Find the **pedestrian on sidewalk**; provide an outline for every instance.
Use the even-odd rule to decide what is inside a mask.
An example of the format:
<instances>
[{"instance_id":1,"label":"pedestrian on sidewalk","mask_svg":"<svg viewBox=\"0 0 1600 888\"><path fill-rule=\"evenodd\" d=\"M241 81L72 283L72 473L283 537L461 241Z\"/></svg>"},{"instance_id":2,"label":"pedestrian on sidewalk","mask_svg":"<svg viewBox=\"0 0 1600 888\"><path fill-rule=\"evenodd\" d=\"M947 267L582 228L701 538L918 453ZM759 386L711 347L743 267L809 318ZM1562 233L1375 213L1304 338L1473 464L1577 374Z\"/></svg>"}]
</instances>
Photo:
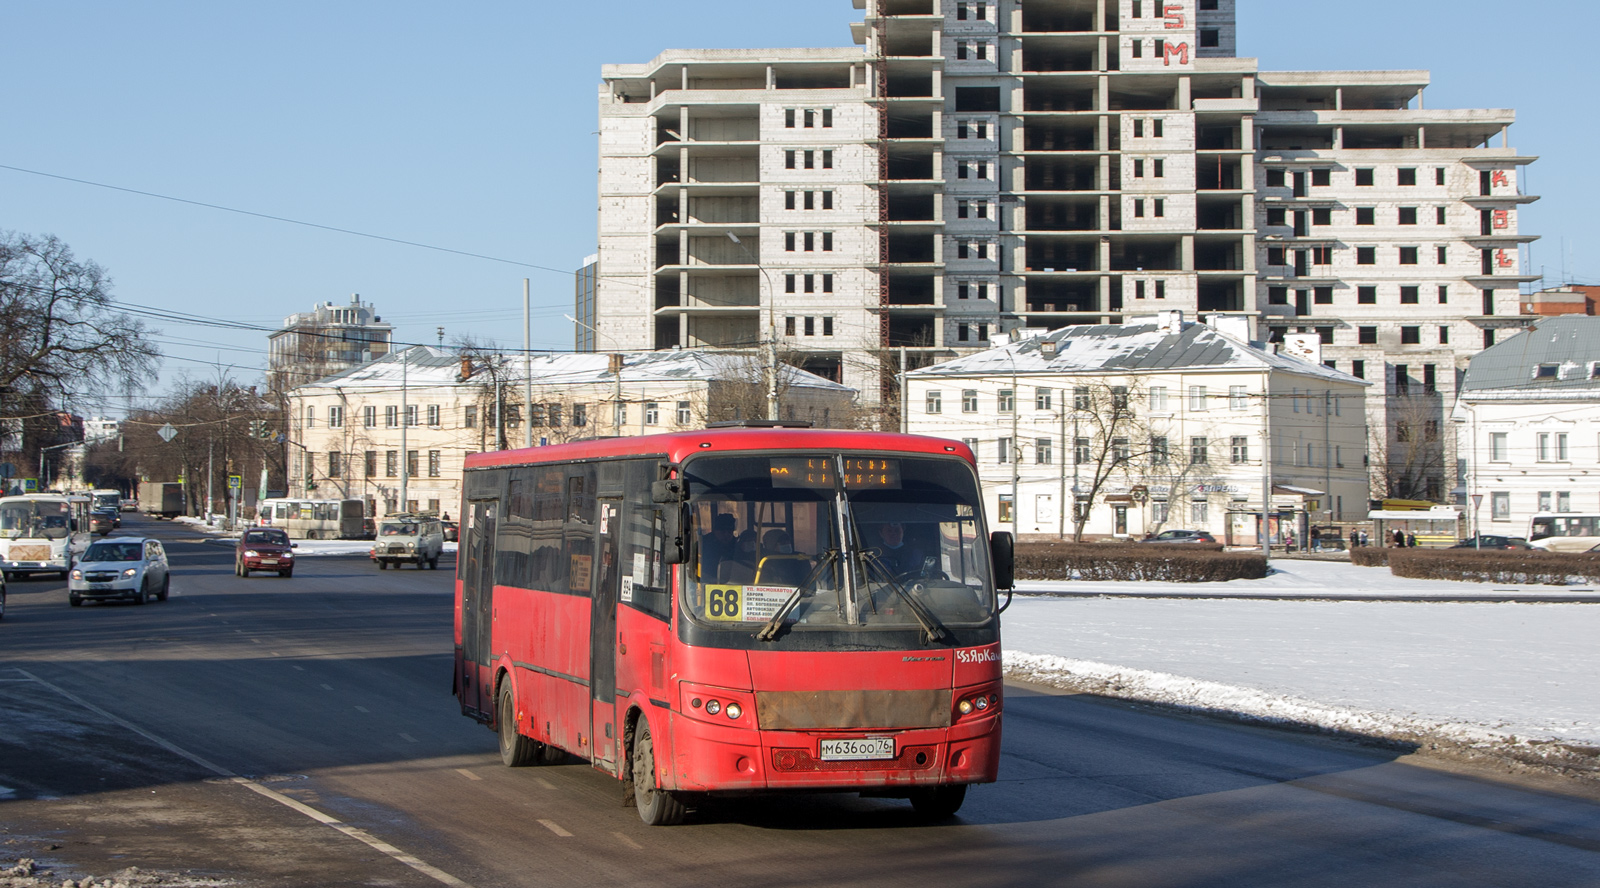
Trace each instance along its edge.
<instances>
[{"instance_id":1,"label":"pedestrian on sidewalk","mask_svg":"<svg viewBox=\"0 0 1600 888\"><path fill-rule=\"evenodd\" d=\"M1349 536L1349 546L1352 551L1360 546L1360 538L1358 530L1351 529Z\"/></svg>"},{"instance_id":2,"label":"pedestrian on sidewalk","mask_svg":"<svg viewBox=\"0 0 1600 888\"><path fill-rule=\"evenodd\" d=\"M1322 544L1320 528L1312 527L1309 532L1310 540L1310 548L1312 552L1318 553L1322 552Z\"/></svg>"}]
</instances>

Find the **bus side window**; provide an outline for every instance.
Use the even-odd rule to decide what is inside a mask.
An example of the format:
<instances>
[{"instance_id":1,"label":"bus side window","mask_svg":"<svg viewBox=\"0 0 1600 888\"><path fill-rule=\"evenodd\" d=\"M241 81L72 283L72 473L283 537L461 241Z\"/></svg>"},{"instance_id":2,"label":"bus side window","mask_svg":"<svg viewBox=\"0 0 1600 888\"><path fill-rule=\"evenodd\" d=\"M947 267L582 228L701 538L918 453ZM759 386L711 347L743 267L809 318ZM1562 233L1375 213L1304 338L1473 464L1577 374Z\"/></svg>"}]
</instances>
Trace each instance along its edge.
<instances>
[{"instance_id":1,"label":"bus side window","mask_svg":"<svg viewBox=\"0 0 1600 888\"><path fill-rule=\"evenodd\" d=\"M671 618L670 575L660 559L663 524L659 507L651 501L651 484L657 478L658 466L654 460L637 460L628 462L626 480L627 497L624 507L625 532L621 541L621 573L631 586L631 599L622 603L664 621Z\"/></svg>"}]
</instances>

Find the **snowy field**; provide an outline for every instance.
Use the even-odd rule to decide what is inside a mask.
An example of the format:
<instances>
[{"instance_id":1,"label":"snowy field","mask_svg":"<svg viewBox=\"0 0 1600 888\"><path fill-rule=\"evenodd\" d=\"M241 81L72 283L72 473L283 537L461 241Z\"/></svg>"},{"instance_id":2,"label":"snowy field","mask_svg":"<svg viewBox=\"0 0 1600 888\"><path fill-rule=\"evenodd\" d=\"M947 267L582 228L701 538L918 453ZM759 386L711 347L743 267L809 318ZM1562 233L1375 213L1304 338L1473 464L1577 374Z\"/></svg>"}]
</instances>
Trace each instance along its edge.
<instances>
[{"instance_id":1,"label":"snowy field","mask_svg":"<svg viewBox=\"0 0 1600 888\"><path fill-rule=\"evenodd\" d=\"M368 555L373 545L372 540L297 540L295 552L297 557L312 556L329 556ZM207 526L202 519L182 517L172 519L174 524L189 524L197 531L218 537L217 543L226 540L231 543L239 538L237 533L230 534L218 527ZM442 553L456 553L458 544L453 541L445 541L441 549Z\"/></svg>"},{"instance_id":2,"label":"snowy field","mask_svg":"<svg viewBox=\"0 0 1600 888\"><path fill-rule=\"evenodd\" d=\"M1279 572L1263 580L1211 584L1021 583L1036 594L1021 594L1003 617L1007 667L1015 677L1085 688L1120 697L1208 709L1392 737L1434 736L1472 744L1500 745L1531 740L1600 745L1600 604L1292 600L1297 596L1446 597L1519 590L1558 595L1563 587L1517 587L1397 579L1384 568L1362 568L1339 562L1275 561ZM1259 596L1263 598L1161 599L1162 593ZM1048 596L1048 590L1143 596L1094 598Z\"/></svg>"}]
</instances>

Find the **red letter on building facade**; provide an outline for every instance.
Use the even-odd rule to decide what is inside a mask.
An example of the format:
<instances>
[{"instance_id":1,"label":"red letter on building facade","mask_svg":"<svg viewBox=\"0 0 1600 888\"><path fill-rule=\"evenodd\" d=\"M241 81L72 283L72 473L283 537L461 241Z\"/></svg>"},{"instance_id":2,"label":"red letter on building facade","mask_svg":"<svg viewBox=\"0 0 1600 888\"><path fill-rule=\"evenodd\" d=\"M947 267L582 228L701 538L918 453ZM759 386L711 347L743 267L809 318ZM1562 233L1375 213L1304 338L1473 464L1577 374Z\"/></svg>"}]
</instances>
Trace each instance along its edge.
<instances>
[{"instance_id":1,"label":"red letter on building facade","mask_svg":"<svg viewBox=\"0 0 1600 888\"><path fill-rule=\"evenodd\" d=\"M1163 15L1165 19L1165 27L1168 29L1181 29L1185 27L1186 22L1183 5L1167 5L1163 7Z\"/></svg>"},{"instance_id":2,"label":"red letter on building facade","mask_svg":"<svg viewBox=\"0 0 1600 888\"><path fill-rule=\"evenodd\" d=\"M1498 209L1493 211L1493 227L1496 229L1504 229L1509 227L1509 211L1505 209Z\"/></svg>"},{"instance_id":3,"label":"red letter on building facade","mask_svg":"<svg viewBox=\"0 0 1600 888\"><path fill-rule=\"evenodd\" d=\"M1174 55L1178 56L1177 64L1186 66L1189 62L1189 46L1187 42L1176 44L1165 42L1163 57L1164 66L1170 66Z\"/></svg>"},{"instance_id":4,"label":"red letter on building facade","mask_svg":"<svg viewBox=\"0 0 1600 888\"><path fill-rule=\"evenodd\" d=\"M1502 170L1494 170L1492 177L1492 186L1509 186L1509 180L1506 171Z\"/></svg>"}]
</instances>

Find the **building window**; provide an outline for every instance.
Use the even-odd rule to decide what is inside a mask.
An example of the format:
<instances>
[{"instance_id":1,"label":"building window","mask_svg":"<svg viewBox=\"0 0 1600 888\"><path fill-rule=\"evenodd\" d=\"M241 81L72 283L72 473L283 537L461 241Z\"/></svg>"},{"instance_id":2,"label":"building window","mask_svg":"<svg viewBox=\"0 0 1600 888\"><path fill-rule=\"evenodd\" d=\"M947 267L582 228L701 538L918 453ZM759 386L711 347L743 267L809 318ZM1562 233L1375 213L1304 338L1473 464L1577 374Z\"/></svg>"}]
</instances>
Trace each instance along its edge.
<instances>
[{"instance_id":1,"label":"building window","mask_svg":"<svg viewBox=\"0 0 1600 888\"><path fill-rule=\"evenodd\" d=\"M1202 386L1190 386L1188 391L1189 395L1189 410L1193 412L1198 411L1204 411L1208 409L1206 387Z\"/></svg>"},{"instance_id":2,"label":"building window","mask_svg":"<svg viewBox=\"0 0 1600 888\"><path fill-rule=\"evenodd\" d=\"M1491 519L1497 521L1505 521L1510 520L1510 493L1503 491L1491 492Z\"/></svg>"},{"instance_id":3,"label":"building window","mask_svg":"<svg viewBox=\"0 0 1600 888\"><path fill-rule=\"evenodd\" d=\"M1400 289L1400 304L1419 304L1420 300L1420 288L1416 286L1402 286Z\"/></svg>"},{"instance_id":4,"label":"building window","mask_svg":"<svg viewBox=\"0 0 1600 888\"><path fill-rule=\"evenodd\" d=\"M363 426L366 428L376 428L377 420L376 406L363 406L362 412L363 414Z\"/></svg>"},{"instance_id":5,"label":"building window","mask_svg":"<svg viewBox=\"0 0 1600 888\"><path fill-rule=\"evenodd\" d=\"M1403 326L1400 328L1401 336L1401 344L1410 345L1420 344L1420 327L1414 326Z\"/></svg>"},{"instance_id":6,"label":"building window","mask_svg":"<svg viewBox=\"0 0 1600 888\"><path fill-rule=\"evenodd\" d=\"M1418 247L1400 247L1398 252L1399 254L1399 264L1404 265L1418 265Z\"/></svg>"},{"instance_id":7,"label":"building window","mask_svg":"<svg viewBox=\"0 0 1600 888\"><path fill-rule=\"evenodd\" d=\"M1490 460L1496 462L1508 462L1508 432L1490 432L1489 437Z\"/></svg>"},{"instance_id":8,"label":"building window","mask_svg":"<svg viewBox=\"0 0 1600 888\"><path fill-rule=\"evenodd\" d=\"M1397 184L1401 186L1415 186L1417 183L1417 170L1414 168L1401 168L1397 170Z\"/></svg>"},{"instance_id":9,"label":"building window","mask_svg":"<svg viewBox=\"0 0 1600 888\"><path fill-rule=\"evenodd\" d=\"M408 450L406 453L406 459L407 473L409 477L416 477L419 475L420 461L420 452L416 450Z\"/></svg>"},{"instance_id":10,"label":"building window","mask_svg":"<svg viewBox=\"0 0 1600 888\"><path fill-rule=\"evenodd\" d=\"M337 478L341 477L341 470L342 466L341 453L338 451L330 451L328 454L327 471L327 477L332 478Z\"/></svg>"},{"instance_id":11,"label":"building window","mask_svg":"<svg viewBox=\"0 0 1600 888\"><path fill-rule=\"evenodd\" d=\"M330 406L328 409L328 426L331 428L341 428L343 425L344 409L342 406Z\"/></svg>"},{"instance_id":12,"label":"building window","mask_svg":"<svg viewBox=\"0 0 1600 888\"><path fill-rule=\"evenodd\" d=\"M1557 461L1564 462L1569 461L1568 433L1555 433L1555 457Z\"/></svg>"},{"instance_id":13,"label":"building window","mask_svg":"<svg viewBox=\"0 0 1600 888\"><path fill-rule=\"evenodd\" d=\"M998 391L997 404L997 412L1004 414L1015 412L1015 394L1013 389L1002 389Z\"/></svg>"},{"instance_id":14,"label":"building window","mask_svg":"<svg viewBox=\"0 0 1600 888\"><path fill-rule=\"evenodd\" d=\"M1191 437L1190 464L1203 465L1208 463L1208 439L1205 437Z\"/></svg>"},{"instance_id":15,"label":"building window","mask_svg":"<svg viewBox=\"0 0 1600 888\"><path fill-rule=\"evenodd\" d=\"M1537 494L1537 510L1540 512L1552 512L1552 493L1548 491L1539 491Z\"/></svg>"},{"instance_id":16,"label":"building window","mask_svg":"<svg viewBox=\"0 0 1600 888\"><path fill-rule=\"evenodd\" d=\"M962 443L967 446L972 453L975 461L979 458L979 441L975 438L961 438Z\"/></svg>"},{"instance_id":17,"label":"building window","mask_svg":"<svg viewBox=\"0 0 1600 888\"><path fill-rule=\"evenodd\" d=\"M1358 328L1358 344L1377 344L1377 326L1362 326Z\"/></svg>"},{"instance_id":18,"label":"building window","mask_svg":"<svg viewBox=\"0 0 1600 888\"><path fill-rule=\"evenodd\" d=\"M1248 463L1249 458L1248 438L1245 436L1232 436L1230 447L1230 462L1235 465Z\"/></svg>"},{"instance_id":19,"label":"building window","mask_svg":"<svg viewBox=\"0 0 1600 888\"><path fill-rule=\"evenodd\" d=\"M1351 363L1352 367L1351 371L1351 375L1359 379L1365 379L1365 360L1353 360ZM1375 332L1374 339L1375 341Z\"/></svg>"},{"instance_id":20,"label":"building window","mask_svg":"<svg viewBox=\"0 0 1600 888\"><path fill-rule=\"evenodd\" d=\"M1086 464L1091 461L1090 446L1090 439L1086 437L1076 437L1074 440L1074 462L1078 464Z\"/></svg>"},{"instance_id":21,"label":"building window","mask_svg":"<svg viewBox=\"0 0 1600 888\"><path fill-rule=\"evenodd\" d=\"M1536 438L1537 442L1536 454L1538 462L1547 462L1551 461L1551 435L1548 433L1539 433Z\"/></svg>"},{"instance_id":22,"label":"building window","mask_svg":"<svg viewBox=\"0 0 1600 888\"><path fill-rule=\"evenodd\" d=\"M1208 514L1208 502L1203 499L1196 499L1191 501L1191 522L1198 526L1208 523L1209 519Z\"/></svg>"},{"instance_id":23,"label":"building window","mask_svg":"<svg viewBox=\"0 0 1600 888\"><path fill-rule=\"evenodd\" d=\"M441 451L437 450L430 450L428 453L428 476L436 478L441 476Z\"/></svg>"},{"instance_id":24,"label":"building window","mask_svg":"<svg viewBox=\"0 0 1600 888\"><path fill-rule=\"evenodd\" d=\"M1035 410L1051 410L1053 403L1053 389L1040 387L1035 389Z\"/></svg>"},{"instance_id":25,"label":"building window","mask_svg":"<svg viewBox=\"0 0 1600 888\"><path fill-rule=\"evenodd\" d=\"M437 405L428 405L427 410L427 424L431 427L436 427L440 425L440 407Z\"/></svg>"},{"instance_id":26,"label":"building window","mask_svg":"<svg viewBox=\"0 0 1600 888\"><path fill-rule=\"evenodd\" d=\"M1398 209L1398 223L1401 225L1417 225L1417 208L1413 207L1402 207Z\"/></svg>"},{"instance_id":27,"label":"building window","mask_svg":"<svg viewBox=\"0 0 1600 888\"><path fill-rule=\"evenodd\" d=\"M1564 513L1572 511L1571 500L1571 493L1567 491L1558 491L1556 494L1556 511Z\"/></svg>"},{"instance_id":28,"label":"building window","mask_svg":"<svg viewBox=\"0 0 1600 888\"><path fill-rule=\"evenodd\" d=\"M1012 439L1008 437L1002 437L997 440L997 462L1000 464L1010 464L1012 457L1011 449L1012 445Z\"/></svg>"},{"instance_id":29,"label":"building window","mask_svg":"<svg viewBox=\"0 0 1600 888\"><path fill-rule=\"evenodd\" d=\"M389 428L396 428L399 424L399 416L398 407L394 405L389 405L385 407L385 426Z\"/></svg>"},{"instance_id":30,"label":"building window","mask_svg":"<svg viewBox=\"0 0 1600 888\"><path fill-rule=\"evenodd\" d=\"M573 427L585 427L587 424L587 405L583 403L576 403L572 405L571 418L571 423Z\"/></svg>"},{"instance_id":31,"label":"building window","mask_svg":"<svg viewBox=\"0 0 1600 888\"><path fill-rule=\"evenodd\" d=\"M1149 391L1149 409L1151 413L1165 413L1169 411L1168 402L1168 389L1164 386L1152 386Z\"/></svg>"},{"instance_id":32,"label":"building window","mask_svg":"<svg viewBox=\"0 0 1600 888\"><path fill-rule=\"evenodd\" d=\"M925 397L925 413L930 414L938 414L942 413L942 394L940 390L927 390Z\"/></svg>"},{"instance_id":33,"label":"building window","mask_svg":"<svg viewBox=\"0 0 1600 888\"><path fill-rule=\"evenodd\" d=\"M1374 170L1371 168L1359 168L1355 170L1355 184L1360 187L1369 187L1374 185Z\"/></svg>"},{"instance_id":34,"label":"building window","mask_svg":"<svg viewBox=\"0 0 1600 888\"><path fill-rule=\"evenodd\" d=\"M364 476L369 479L377 476L377 451L366 451L364 454Z\"/></svg>"},{"instance_id":35,"label":"building window","mask_svg":"<svg viewBox=\"0 0 1600 888\"><path fill-rule=\"evenodd\" d=\"M689 401L676 401L676 424L680 426L689 426L692 422L692 415Z\"/></svg>"},{"instance_id":36,"label":"building window","mask_svg":"<svg viewBox=\"0 0 1600 888\"><path fill-rule=\"evenodd\" d=\"M1357 288L1358 300L1358 304L1376 304L1377 300L1377 286L1361 286Z\"/></svg>"},{"instance_id":37,"label":"building window","mask_svg":"<svg viewBox=\"0 0 1600 888\"><path fill-rule=\"evenodd\" d=\"M1170 461L1170 452L1168 440L1165 436L1151 436L1150 441L1150 465L1155 466L1167 466Z\"/></svg>"},{"instance_id":38,"label":"building window","mask_svg":"<svg viewBox=\"0 0 1600 888\"><path fill-rule=\"evenodd\" d=\"M1011 494L999 494L997 502L997 523L1015 523L1015 519L1014 500Z\"/></svg>"},{"instance_id":39,"label":"building window","mask_svg":"<svg viewBox=\"0 0 1600 888\"><path fill-rule=\"evenodd\" d=\"M1115 464L1125 464L1130 462L1132 457L1130 440L1125 437L1116 437L1112 439L1112 459Z\"/></svg>"},{"instance_id":40,"label":"building window","mask_svg":"<svg viewBox=\"0 0 1600 888\"><path fill-rule=\"evenodd\" d=\"M468 405L463 408L463 427L468 428L476 428L477 424L477 405Z\"/></svg>"},{"instance_id":41,"label":"building window","mask_svg":"<svg viewBox=\"0 0 1600 888\"><path fill-rule=\"evenodd\" d=\"M1244 386L1230 386L1229 393L1229 405L1231 410L1237 412L1242 412L1248 409L1248 399L1247 388Z\"/></svg>"},{"instance_id":42,"label":"building window","mask_svg":"<svg viewBox=\"0 0 1600 888\"><path fill-rule=\"evenodd\" d=\"M1079 411L1084 411L1090 409L1091 396L1088 387L1074 387L1073 396L1073 409Z\"/></svg>"},{"instance_id":43,"label":"building window","mask_svg":"<svg viewBox=\"0 0 1600 888\"><path fill-rule=\"evenodd\" d=\"M1376 265L1376 247L1357 247L1357 265Z\"/></svg>"},{"instance_id":44,"label":"building window","mask_svg":"<svg viewBox=\"0 0 1600 888\"><path fill-rule=\"evenodd\" d=\"M405 409L405 424L410 427L414 427L418 425L419 410L417 405L407 405Z\"/></svg>"},{"instance_id":45,"label":"building window","mask_svg":"<svg viewBox=\"0 0 1600 888\"><path fill-rule=\"evenodd\" d=\"M1034 440L1035 454L1035 463L1039 465L1048 465L1052 464L1053 457L1052 448L1052 441L1048 438L1038 438Z\"/></svg>"},{"instance_id":46,"label":"building window","mask_svg":"<svg viewBox=\"0 0 1600 888\"><path fill-rule=\"evenodd\" d=\"M978 412L978 395L976 390L962 390L962 413L974 413Z\"/></svg>"},{"instance_id":47,"label":"building window","mask_svg":"<svg viewBox=\"0 0 1600 888\"><path fill-rule=\"evenodd\" d=\"M385 476L392 478L397 477L399 473L399 465L398 463L399 455L397 450L387 450L385 456Z\"/></svg>"},{"instance_id":48,"label":"building window","mask_svg":"<svg viewBox=\"0 0 1600 888\"><path fill-rule=\"evenodd\" d=\"M1360 207L1356 209L1356 224L1362 226L1368 226L1375 225L1375 209L1370 207Z\"/></svg>"}]
</instances>

